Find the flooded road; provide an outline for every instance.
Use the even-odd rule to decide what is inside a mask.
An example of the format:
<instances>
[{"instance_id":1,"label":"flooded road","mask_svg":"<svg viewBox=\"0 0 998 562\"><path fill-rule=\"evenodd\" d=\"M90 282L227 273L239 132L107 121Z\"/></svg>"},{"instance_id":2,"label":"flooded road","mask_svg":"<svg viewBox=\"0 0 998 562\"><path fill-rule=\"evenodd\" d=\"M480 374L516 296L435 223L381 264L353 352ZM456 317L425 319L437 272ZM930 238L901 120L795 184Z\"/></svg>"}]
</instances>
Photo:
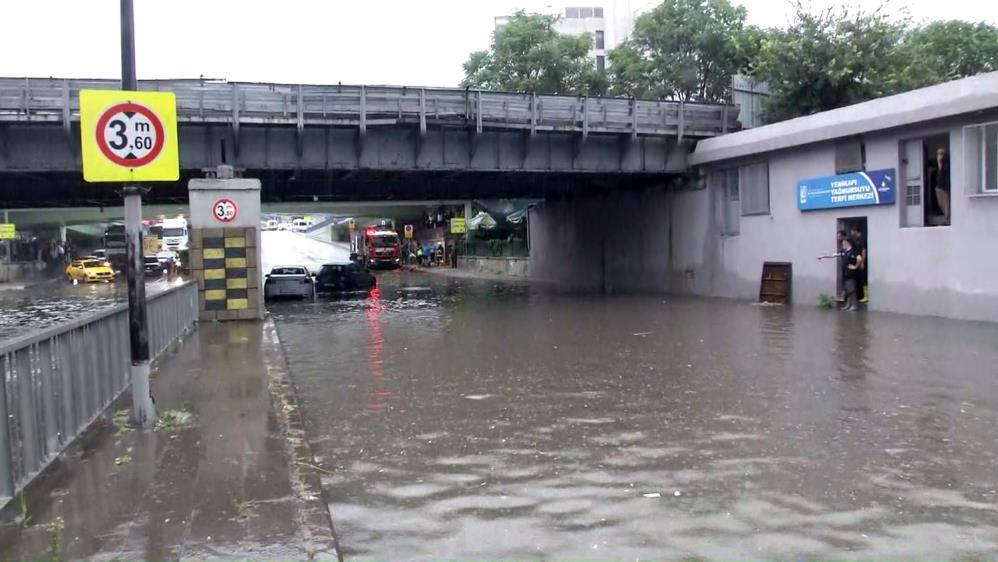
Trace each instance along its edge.
<instances>
[{"instance_id":1,"label":"flooded road","mask_svg":"<svg viewBox=\"0 0 998 562\"><path fill-rule=\"evenodd\" d=\"M309 436L326 476L324 484L342 550L347 559L555 559L872 557L953 559L998 558L998 326L892 315L760 307L742 303L657 296L607 296L557 292L530 285L389 272L376 292L354 298L271 305L304 410Z\"/></svg>"},{"instance_id":2,"label":"flooded road","mask_svg":"<svg viewBox=\"0 0 998 562\"><path fill-rule=\"evenodd\" d=\"M32 331L84 316L105 307L121 302L127 302L126 286L124 282L110 283L72 284L60 278L39 283L23 289L0 290L0 342L5 340L26 334ZM169 286L165 280L155 279L147 282L147 296L151 296Z\"/></svg>"}]
</instances>

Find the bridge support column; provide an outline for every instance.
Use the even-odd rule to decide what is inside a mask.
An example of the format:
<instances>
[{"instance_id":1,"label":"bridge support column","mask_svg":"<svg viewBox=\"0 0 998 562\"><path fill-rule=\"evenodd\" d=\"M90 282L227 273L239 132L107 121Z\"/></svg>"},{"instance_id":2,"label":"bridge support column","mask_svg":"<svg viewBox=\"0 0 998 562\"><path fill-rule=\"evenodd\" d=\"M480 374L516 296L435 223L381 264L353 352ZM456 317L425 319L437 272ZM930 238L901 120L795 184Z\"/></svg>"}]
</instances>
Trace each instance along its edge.
<instances>
[{"instance_id":1,"label":"bridge support column","mask_svg":"<svg viewBox=\"0 0 998 562\"><path fill-rule=\"evenodd\" d=\"M192 179L189 183L190 217L190 250L189 265L198 283L201 320L221 321L238 320L262 320L264 311L263 304L259 225L261 216L260 183L258 179L234 178L232 166L219 166L216 178Z\"/></svg>"}]
</instances>

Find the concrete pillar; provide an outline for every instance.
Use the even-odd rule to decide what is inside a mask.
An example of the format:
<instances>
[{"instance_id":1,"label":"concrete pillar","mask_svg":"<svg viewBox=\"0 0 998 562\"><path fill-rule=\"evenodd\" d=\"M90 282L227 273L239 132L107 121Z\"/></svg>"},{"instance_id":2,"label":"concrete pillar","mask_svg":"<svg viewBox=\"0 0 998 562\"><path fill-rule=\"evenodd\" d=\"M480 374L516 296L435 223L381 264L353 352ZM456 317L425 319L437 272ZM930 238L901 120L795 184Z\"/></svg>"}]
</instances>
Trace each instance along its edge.
<instances>
[{"instance_id":1,"label":"concrete pillar","mask_svg":"<svg viewBox=\"0 0 998 562\"><path fill-rule=\"evenodd\" d=\"M233 178L231 166L220 166L216 178L192 179L189 183L190 217L190 267L198 283L201 320L261 320L264 313L261 279L260 233L259 228L261 216L260 185L259 179Z\"/></svg>"}]
</instances>

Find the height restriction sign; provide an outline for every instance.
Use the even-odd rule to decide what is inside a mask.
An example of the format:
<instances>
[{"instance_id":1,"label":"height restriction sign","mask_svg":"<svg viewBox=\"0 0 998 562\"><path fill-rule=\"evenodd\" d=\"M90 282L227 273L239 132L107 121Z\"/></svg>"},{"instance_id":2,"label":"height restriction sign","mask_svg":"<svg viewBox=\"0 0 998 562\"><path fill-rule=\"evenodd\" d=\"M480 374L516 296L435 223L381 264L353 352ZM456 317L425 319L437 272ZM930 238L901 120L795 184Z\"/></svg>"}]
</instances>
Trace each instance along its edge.
<instances>
[{"instance_id":1,"label":"height restriction sign","mask_svg":"<svg viewBox=\"0 0 998 562\"><path fill-rule=\"evenodd\" d=\"M172 181L179 180L179 157L176 118L176 98L172 92L144 92L97 90L80 90L81 146L84 179L89 182Z\"/></svg>"}]
</instances>

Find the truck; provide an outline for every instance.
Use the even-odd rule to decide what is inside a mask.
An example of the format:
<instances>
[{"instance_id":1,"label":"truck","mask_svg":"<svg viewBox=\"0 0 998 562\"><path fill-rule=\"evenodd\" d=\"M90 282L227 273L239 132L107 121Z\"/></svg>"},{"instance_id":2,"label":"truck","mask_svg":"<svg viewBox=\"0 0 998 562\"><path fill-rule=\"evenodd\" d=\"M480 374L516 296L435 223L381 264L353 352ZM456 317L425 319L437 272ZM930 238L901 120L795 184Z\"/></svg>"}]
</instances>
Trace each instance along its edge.
<instances>
[{"instance_id":1,"label":"truck","mask_svg":"<svg viewBox=\"0 0 998 562\"><path fill-rule=\"evenodd\" d=\"M103 253L107 261L114 270L121 271L125 270L127 259L127 246L125 232L125 225L121 223L111 223L106 226L103 237ZM150 236L150 227L143 223L140 228L143 238L142 251L144 255L155 254L159 245L159 240Z\"/></svg>"},{"instance_id":2,"label":"truck","mask_svg":"<svg viewBox=\"0 0 998 562\"><path fill-rule=\"evenodd\" d=\"M354 231L351 240L351 255L368 267L375 268L395 269L401 266L401 244L397 233L384 227L370 226L363 229Z\"/></svg>"},{"instance_id":3,"label":"truck","mask_svg":"<svg viewBox=\"0 0 998 562\"><path fill-rule=\"evenodd\" d=\"M170 250L177 251L185 250L189 248L189 240L188 221L183 217L171 218L163 219L162 224L163 245Z\"/></svg>"}]
</instances>

